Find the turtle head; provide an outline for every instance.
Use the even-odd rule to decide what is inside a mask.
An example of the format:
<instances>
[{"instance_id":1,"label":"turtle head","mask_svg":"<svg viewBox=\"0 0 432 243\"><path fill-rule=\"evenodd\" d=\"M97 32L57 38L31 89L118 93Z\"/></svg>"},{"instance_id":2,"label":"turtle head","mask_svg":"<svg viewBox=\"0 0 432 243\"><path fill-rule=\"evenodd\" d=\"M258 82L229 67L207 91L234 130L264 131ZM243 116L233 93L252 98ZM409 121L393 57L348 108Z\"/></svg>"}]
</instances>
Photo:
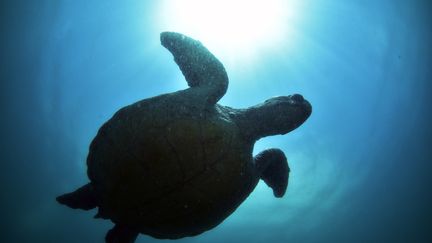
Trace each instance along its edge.
<instances>
[{"instance_id":1,"label":"turtle head","mask_svg":"<svg viewBox=\"0 0 432 243\"><path fill-rule=\"evenodd\" d=\"M294 94L294 95L274 97L263 102L246 110L245 115L245 119L248 120L247 124L249 124L247 131L252 138L256 139L272 135L285 134L295 129L305 122L312 112L312 107L308 101L304 99L302 95Z\"/></svg>"},{"instance_id":2,"label":"turtle head","mask_svg":"<svg viewBox=\"0 0 432 243\"><path fill-rule=\"evenodd\" d=\"M266 100L263 104L263 108L267 114L267 124L275 129L278 134L285 134L295 129L305 122L310 115L312 110L312 108L309 102L303 98L303 96L299 94L293 94L295 95L283 96L276 97Z\"/></svg>"}]
</instances>

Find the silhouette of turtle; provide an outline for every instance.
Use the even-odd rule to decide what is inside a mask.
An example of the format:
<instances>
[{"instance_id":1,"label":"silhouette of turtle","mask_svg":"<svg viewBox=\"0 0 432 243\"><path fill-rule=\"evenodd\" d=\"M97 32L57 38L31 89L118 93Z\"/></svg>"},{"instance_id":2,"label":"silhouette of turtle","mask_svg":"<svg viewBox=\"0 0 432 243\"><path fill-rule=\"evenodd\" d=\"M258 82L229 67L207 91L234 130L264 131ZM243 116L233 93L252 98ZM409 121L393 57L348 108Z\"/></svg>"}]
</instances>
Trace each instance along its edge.
<instances>
[{"instance_id":1,"label":"silhouette of turtle","mask_svg":"<svg viewBox=\"0 0 432 243\"><path fill-rule=\"evenodd\" d=\"M245 109L237 109L217 104L218 100L225 94L228 84L228 77L222 64L198 41L178 33L162 32L161 42L173 55L187 81L190 88L183 90L142 100L120 109L99 130L91 144L87 160L88 174L91 182L73 192L57 197L58 202L73 208L88 210L98 207L97 218L111 219L115 225L106 235L106 242L134 242L139 233L146 234L156 238L171 239L197 235L218 225L234 211L250 194L261 178L273 191L275 197L283 197L288 184L289 168L284 153L278 149L267 149L253 158L252 154L254 143L260 138L272 135L285 134L300 126L311 114L311 105L298 94L272 98L258 105Z\"/></svg>"}]
</instances>

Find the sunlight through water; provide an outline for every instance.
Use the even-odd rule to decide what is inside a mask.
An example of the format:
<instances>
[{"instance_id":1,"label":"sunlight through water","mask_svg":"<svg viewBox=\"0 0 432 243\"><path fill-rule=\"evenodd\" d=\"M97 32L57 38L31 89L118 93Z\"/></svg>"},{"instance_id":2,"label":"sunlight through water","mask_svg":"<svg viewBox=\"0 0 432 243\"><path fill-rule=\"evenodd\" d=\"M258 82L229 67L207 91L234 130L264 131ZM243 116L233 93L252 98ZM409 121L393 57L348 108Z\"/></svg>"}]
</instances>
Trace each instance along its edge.
<instances>
[{"instance_id":1,"label":"sunlight through water","mask_svg":"<svg viewBox=\"0 0 432 243\"><path fill-rule=\"evenodd\" d=\"M215 53L231 61L253 61L258 54L271 50L278 47L282 42L286 46L286 40L292 33L294 25L298 16L299 9L299 4L294 1L272 0L238 0L236 1L224 0L215 1L211 0L165 0L160 5L158 20L161 30L175 31L180 32L200 40Z\"/></svg>"}]
</instances>

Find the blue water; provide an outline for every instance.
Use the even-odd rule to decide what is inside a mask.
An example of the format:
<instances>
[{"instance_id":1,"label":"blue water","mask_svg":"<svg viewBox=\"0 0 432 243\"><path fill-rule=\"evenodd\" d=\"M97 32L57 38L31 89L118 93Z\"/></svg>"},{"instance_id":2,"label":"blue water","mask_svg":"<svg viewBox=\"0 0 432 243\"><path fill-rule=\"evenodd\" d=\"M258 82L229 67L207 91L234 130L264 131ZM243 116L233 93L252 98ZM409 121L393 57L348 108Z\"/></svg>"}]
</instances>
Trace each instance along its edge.
<instances>
[{"instance_id":1,"label":"blue water","mask_svg":"<svg viewBox=\"0 0 432 243\"><path fill-rule=\"evenodd\" d=\"M215 229L196 237L183 239L177 242L246 242L250 243L273 242L432 242L432 87L432 7L429 1L380 0L346 0L312 1L303 1L303 21L296 27L296 43L244 65L238 59L235 63L221 57L230 78L229 90L220 103L234 107L248 107L273 96L300 93L313 104L313 114L305 124L288 135L271 137L257 141L254 154L268 147L278 147L286 152L292 171L288 191L283 199L274 198L270 189L262 182L236 212ZM155 19L155 1L0 1L0 8L0 115L0 190L0 242L103 242L104 233L113 225L108 221L92 219L95 212L76 211L57 204L54 198L87 182L85 160L90 142L100 125L121 107L141 99L187 87L169 52L159 45L159 29ZM136 242L159 242L142 234Z\"/></svg>"}]
</instances>

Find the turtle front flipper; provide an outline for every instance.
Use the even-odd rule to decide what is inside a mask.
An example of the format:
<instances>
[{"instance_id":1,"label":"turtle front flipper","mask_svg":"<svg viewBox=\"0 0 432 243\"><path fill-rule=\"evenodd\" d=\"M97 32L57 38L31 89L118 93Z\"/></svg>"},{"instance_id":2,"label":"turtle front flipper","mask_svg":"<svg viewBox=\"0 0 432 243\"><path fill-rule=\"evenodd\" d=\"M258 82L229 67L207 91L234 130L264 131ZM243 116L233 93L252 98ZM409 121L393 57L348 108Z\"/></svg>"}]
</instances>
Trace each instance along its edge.
<instances>
[{"instance_id":1,"label":"turtle front flipper","mask_svg":"<svg viewBox=\"0 0 432 243\"><path fill-rule=\"evenodd\" d=\"M70 193L67 193L57 197L56 200L61 204L63 204L71 208L76 209L90 210L98 206L97 200L94 191L93 185L89 183L79 188L75 191Z\"/></svg>"},{"instance_id":2,"label":"turtle front flipper","mask_svg":"<svg viewBox=\"0 0 432 243\"><path fill-rule=\"evenodd\" d=\"M282 197L285 193L288 185L288 181L290 169L288 165L286 157L280 149L272 149L268 149L263 151L254 157L255 166L259 173L260 177L267 185L273 189L273 193L275 197Z\"/></svg>"},{"instance_id":3,"label":"turtle front flipper","mask_svg":"<svg viewBox=\"0 0 432 243\"><path fill-rule=\"evenodd\" d=\"M139 233L139 232L122 225L116 225L110 230L109 230L105 238L106 243L131 243L135 242L136 239Z\"/></svg>"},{"instance_id":4,"label":"turtle front flipper","mask_svg":"<svg viewBox=\"0 0 432 243\"><path fill-rule=\"evenodd\" d=\"M205 47L198 41L181 34L173 32L164 32L160 34L161 44L173 54L175 61L180 68L188 83L191 88L200 88L198 92L202 92L207 102L211 104L216 104L219 99L225 94L228 86L228 76L222 63Z\"/></svg>"}]
</instances>

